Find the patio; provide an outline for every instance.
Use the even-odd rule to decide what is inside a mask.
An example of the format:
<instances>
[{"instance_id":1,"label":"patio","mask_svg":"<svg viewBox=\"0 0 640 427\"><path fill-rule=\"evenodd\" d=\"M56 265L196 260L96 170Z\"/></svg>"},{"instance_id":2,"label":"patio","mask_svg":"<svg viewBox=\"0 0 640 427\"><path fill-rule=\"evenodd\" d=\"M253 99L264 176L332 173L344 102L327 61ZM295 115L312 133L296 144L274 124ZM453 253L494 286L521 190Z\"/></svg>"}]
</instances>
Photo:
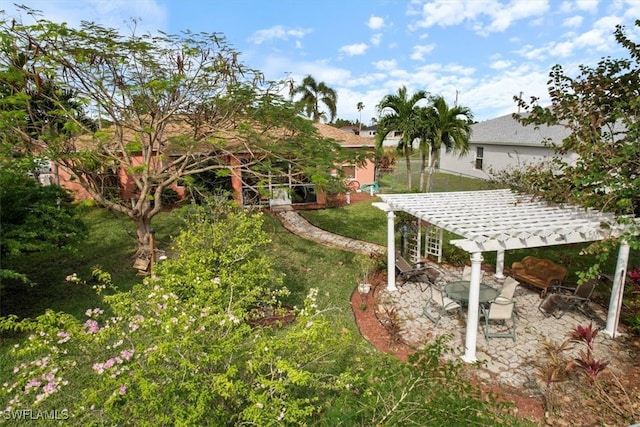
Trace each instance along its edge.
<instances>
[{"instance_id":1,"label":"patio","mask_svg":"<svg viewBox=\"0 0 640 427\"><path fill-rule=\"evenodd\" d=\"M567 333L579 325L586 326L592 322L594 327L604 329L607 315L604 309L593 302L589 303L588 318L578 310L569 311L560 319L545 316L537 309L541 299L539 291L520 284L516 289L514 296L518 316L515 343L509 338L484 338L483 323L479 321L476 355L479 363L469 366L477 377L488 382L514 387L536 396L542 394L542 388L536 377L538 367L545 362L543 339L559 343L567 339ZM408 282L392 292L382 286L378 290L378 304L376 311L379 318L384 319L387 307L394 307L402 323L402 340L412 348L422 348L439 336L449 336L448 344L452 351L447 357L460 358L464 351L467 307L463 307L461 313L445 313L435 329L433 322L424 315L422 310L428 299L428 293L423 291L425 284ZM627 338L632 335L621 326L617 340L600 331L595 340L594 353L598 359L606 359L612 361L608 368L617 374L623 374L629 366L635 366L638 354ZM462 268L453 268L449 266L439 266L442 274L438 282L442 284L456 280L462 275ZM496 278L494 274L485 271L483 282L500 289L504 280ZM577 357L583 348L578 344L566 354Z\"/></svg>"}]
</instances>

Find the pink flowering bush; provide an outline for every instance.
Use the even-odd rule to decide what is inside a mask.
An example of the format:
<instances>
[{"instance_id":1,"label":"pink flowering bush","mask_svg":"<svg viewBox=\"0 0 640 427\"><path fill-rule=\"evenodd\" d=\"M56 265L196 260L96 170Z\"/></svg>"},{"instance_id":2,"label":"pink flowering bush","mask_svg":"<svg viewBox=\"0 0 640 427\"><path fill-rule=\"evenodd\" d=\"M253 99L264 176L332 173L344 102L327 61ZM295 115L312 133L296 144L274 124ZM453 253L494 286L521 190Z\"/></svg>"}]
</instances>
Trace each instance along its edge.
<instances>
[{"instance_id":1,"label":"pink flowering bush","mask_svg":"<svg viewBox=\"0 0 640 427\"><path fill-rule=\"evenodd\" d=\"M334 361L347 357L351 334L346 331L336 332L318 310L314 291L309 294L294 323L282 329L252 328L245 320L253 307L263 304L277 305L288 293L263 250L268 241L261 229L261 216L236 211L215 219L198 210L187 219L188 228L176 239L176 257L158 266L156 277L148 277L130 291L102 297L106 306L87 309L83 320L65 314L49 312L34 320L5 319L0 326L26 332L30 336L10 351L15 364L13 379L0 387L0 409L69 407L70 418L79 425L88 425L98 420L105 424L168 425L300 424L310 421L328 405L329 396L348 385L351 374L339 371Z\"/></svg>"}]
</instances>

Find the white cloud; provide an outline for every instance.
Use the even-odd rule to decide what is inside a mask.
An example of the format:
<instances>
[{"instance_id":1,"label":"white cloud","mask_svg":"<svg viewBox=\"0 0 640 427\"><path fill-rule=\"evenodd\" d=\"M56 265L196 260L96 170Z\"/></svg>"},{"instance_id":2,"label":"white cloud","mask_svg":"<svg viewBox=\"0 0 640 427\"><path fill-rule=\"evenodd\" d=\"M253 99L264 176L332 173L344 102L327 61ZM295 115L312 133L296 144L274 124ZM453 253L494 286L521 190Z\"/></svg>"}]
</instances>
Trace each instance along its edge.
<instances>
[{"instance_id":1,"label":"white cloud","mask_svg":"<svg viewBox=\"0 0 640 427\"><path fill-rule=\"evenodd\" d=\"M576 0L575 2L575 6L578 10L585 11L592 13L596 13L598 9L598 5L599 1L597 0Z\"/></svg>"},{"instance_id":2,"label":"white cloud","mask_svg":"<svg viewBox=\"0 0 640 427\"><path fill-rule=\"evenodd\" d=\"M298 28L288 28L280 25L269 28L256 31L249 39L252 42L258 45L268 41L276 39L283 40L287 40L290 38L294 38L299 39L310 33L313 30Z\"/></svg>"},{"instance_id":3,"label":"white cloud","mask_svg":"<svg viewBox=\"0 0 640 427\"><path fill-rule=\"evenodd\" d=\"M351 56L363 55L366 51L368 48L367 44L363 43L357 43L359 44L355 44L343 46L339 48L339 51L348 55Z\"/></svg>"},{"instance_id":4,"label":"white cloud","mask_svg":"<svg viewBox=\"0 0 640 427\"><path fill-rule=\"evenodd\" d=\"M482 35L494 32L502 32L509 28L514 22L529 18L541 16L549 10L548 0L538 0L534 1L524 0L515 0L508 4L493 0L468 0L460 1L434 0L423 5L421 13L422 19L410 27L410 29L421 28L427 28L437 25L443 27L458 25L468 21L472 29Z\"/></svg>"},{"instance_id":5,"label":"white cloud","mask_svg":"<svg viewBox=\"0 0 640 427\"><path fill-rule=\"evenodd\" d=\"M504 69L509 67L512 63L511 61L502 59L499 59L495 61L491 63L490 63L489 67L492 69L499 70Z\"/></svg>"},{"instance_id":6,"label":"white cloud","mask_svg":"<svg viewBox=\"0 0 640 427\"><path fill-rule=\"evenodd\" d=\"M370 29L374 30L378 30L382 28L384 25L384 21L383 17L371 16L368 21L367 25Z\"/></svg>"},{"instance_id":7,"label":"white cloud","mask_svg":"<svg viewBox=\"0 0 640 427\"><path fill-rule=\"evenodd\" d=\"M435 48L435 44L431 43L433 44L423 45L419 45L413 46L412 50L411 59L418 61L424 61L425 59L425 55L431 53Z\"/></svg>"},{"instance_id":8,"label":"white cloud","mask_svg":"<svg viewBox=\"0 0 640 427\"><path fill-rule=\"evenodd\" d=\"M397 61L395 60L381 60L373 63L374 67L379 70L387 71L395 69L398 67Z\"/></svg>"},{"instance_id":9,"label":"white cloud","mask_svg":"<svg viewBox=\"0 0 640 427\"><path fill-rule=\"evenodd\" d=\"M562 24L564 27L575 28L579 27L582 23L583 21L583 17L581 16L575 15L577 16L570 17L565 19Z\"/></svg>"},{"instance_id":10,"label":"white cloud","mask_svg":"<svg viewBox=\"0 0 640 427\"><path fill-rule=\"evenodd\" d=\"M382 33L375 33L370 39L371 44L374 46L379 46L381 42L382 38Z\"/></svg>"},{"instance_id":11,"label":"white cloud","mask_svg":"<svg viewBox=\"0 0 640 427\"><path fill-rule=\"evenodd\" d=\"M549 8L548 2L546 1L515 1L505 7L500 7L485 11L492 19L491 23L483 29L483 31L492 32L501 32L506 30L515 22L523 19L540 16L547 12Z\"/></svg>"},{"instance_id":12,"label":"white cloud","mask_svg":"<svg viewBox=\"0 0 640 427\"><path fill-rule=\"evenodd\" d=\"M550 55L559 57L563 58L571 56L574 51L575 47L575 43L572 41L567 41L565 42L555 43L548 51ZM529 58L532 59L534 58Z\"/></svg>"}]
</instances>

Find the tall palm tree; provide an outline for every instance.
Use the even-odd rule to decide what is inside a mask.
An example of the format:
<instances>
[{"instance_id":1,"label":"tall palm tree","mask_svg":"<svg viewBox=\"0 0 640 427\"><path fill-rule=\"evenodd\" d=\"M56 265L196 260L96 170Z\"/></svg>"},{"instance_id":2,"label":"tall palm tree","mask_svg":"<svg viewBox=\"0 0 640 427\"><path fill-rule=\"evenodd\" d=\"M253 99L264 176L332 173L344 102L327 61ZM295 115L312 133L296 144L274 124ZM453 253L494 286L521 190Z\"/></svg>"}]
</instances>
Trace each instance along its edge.
<instances>
[{"instance_id":1,"label":"tall palm tree","mask_svg":"<svg viewBox=\"0 0 640 427\"><path fill-rule=\"evenodd\" d=\"M329 122L333 121L336 115L337 109L337 94L334 89L330 88L323 82L316 82L312 75L307 75L299 86L295 87L292 92L292 96L298 95L302 95L300 99L296 102L296 106L315 122L319 122L322 117L326 118L326 113L320 110L320 103L324 104L329 111L330 117Z\"/></svg>"},{"instance_id":2,"label":"tall palm tree","mask_svg":"<svg viewBox=\"0 0 640 427\"><path fill-rule=\"evenodd\" d=\"M361 117L361 112L364 108L364 106L363 102L358 102L357 105L357 110L358 110L360 114L359 119L359 133L361 133L362 124Z\"/></svg>"},{"instance_id":3,"label":"tall palm tree","mask_svg":"<svg viewBox=\"0 0 640 427\"><path fill-rule=\"evenodd\" d=\"M410 97L408 96L406 87L399 88L397 94L386 94L377 106L378 112L380 116L376 133L376 148L380 151L384 140L389 133L397 131L401 132L401 137L396 150L404 153L406 163L407 175L407 184L408 190L412 190L411 167L410 158L412 151L412 143L415 133L414 129L419 121L419 114L421 110L418 104L420 101L427 98L427 92L423 90L419 90Z\"/></svg>"},{"instance_id":4,"label":"tall palm tree","mask_svg":"<svg viewBox=\"0 0 640 427\"><path fill-rule=\"evenodd\" d=\"M435 120L434 116L435 114L434 110L431 105L425 107L421 107L418 113L418 119L413 129L414 134L412 136L413 140L418 140L418 147L420 154L421 161L419 183L419 190L424 192L425 186L425 178L430 160L432 142L434 131L433 131Z\"/></svg>"},{"instance_id":5,"label":"tall palm tree","mask_svg":"<svg viewBox=\"0 0 640 427\"><path fill-rule=\"evenodd\" d=\"M469 108L457 105L450 109L443 96L435 96L430 98L430 104L428 108L421 112L421 129L427 133L420 137L423 163L424 170L424 160L428 155L428 176L425 191L429 192L431 188L432 176L436 162L439 158L443 147L447 153L458 153L461 157L469 152L469 142L471 135L471 125L473 121L473 114ZM421 174L421 189L423 179Z\"/></svg>"}]
</instances>

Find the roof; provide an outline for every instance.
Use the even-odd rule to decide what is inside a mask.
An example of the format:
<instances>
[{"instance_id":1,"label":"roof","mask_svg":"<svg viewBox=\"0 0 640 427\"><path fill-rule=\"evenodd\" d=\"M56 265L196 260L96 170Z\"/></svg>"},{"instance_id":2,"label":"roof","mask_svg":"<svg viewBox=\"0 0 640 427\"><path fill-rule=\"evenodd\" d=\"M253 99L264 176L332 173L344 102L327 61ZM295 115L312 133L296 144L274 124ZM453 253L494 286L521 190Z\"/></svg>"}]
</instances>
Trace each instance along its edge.
<instances>
[{"instance_id":1,"label":"roof","mask_svg":"<svg viewBox=\"0 0 640 427\"><path fill-rule=\"evenodd\" d=\"M570 205L552 205L531 195L519 194L507 189L497 190L399 194L379 194L387 206L376 205L383 210L404 211L429 223L463 237L459 240L453 240L451 243L469 252L479 252L516 249L595 241L620 236L625 230L616 220L615 215Z\"/></svg>"},{"instance_id":2,"label":"roof","mask_svg":"<svg viewBox=\"0 0 640 427\"><path fill-rule=\"evenodd\" d=\"M225 141L225 148L232 148L245 147L243 141L238 138L238 133L232 123L225 128L215 129L209 129L203 126L198 137L200 141L189 148L192 150L211 151L211 143L205 142L207 138L214 136L219 139ZM332 139L344 147L376 147L371 139L359 136L322 123L313 123L318 133L322 137ZM188 137L194 132L193 127L185 120L177 120L172 122L168 122L161 135L158 135L160 142L164 147L164 151L168 154L180 153L184 151L180 145L170 142L172 137L184 135ZM132 129L140 128L140 123L133 126L123 127L124 134L123 138L126 143L139 140L138 133ZM103 143L114 143L116 137L116 127L111 126L101 130ZM77 137L76 146L94 146L96 142L94 135L84 134ZM283 129L275 128L268 132L275 138L283 137L286 133Z\"/></svg>"},{"instance_id":3,"label":"roof","mask_svg":"<svg viewBox=\"0 0 640 427\"><path fill-rule=\"evenodd\" d=\"M534 146L540 146L543 140L549 138L556 142L560 142L570 135L570 130L564 126L558 125L553 126L539 125L541 126L529 125L525 126L514 119L511 114L508 114L497 118L473 124L470 142L473 144L490 144L511 145ZM529 114L521 114L525 117Z\"/></svg>"},{"instance_id":4,"label":"roof","mask_svg":"<svg viewBox=\"0 0 640 427\"><path fill-rule=\"evenodd\" d=\"M363 137L331 126L317 122L314 125L322 137L334 139L337 142L344 147L351 147L355 148L360 147L376 147L374 142L371 138Z\"/></svg>"}]
</instances>

